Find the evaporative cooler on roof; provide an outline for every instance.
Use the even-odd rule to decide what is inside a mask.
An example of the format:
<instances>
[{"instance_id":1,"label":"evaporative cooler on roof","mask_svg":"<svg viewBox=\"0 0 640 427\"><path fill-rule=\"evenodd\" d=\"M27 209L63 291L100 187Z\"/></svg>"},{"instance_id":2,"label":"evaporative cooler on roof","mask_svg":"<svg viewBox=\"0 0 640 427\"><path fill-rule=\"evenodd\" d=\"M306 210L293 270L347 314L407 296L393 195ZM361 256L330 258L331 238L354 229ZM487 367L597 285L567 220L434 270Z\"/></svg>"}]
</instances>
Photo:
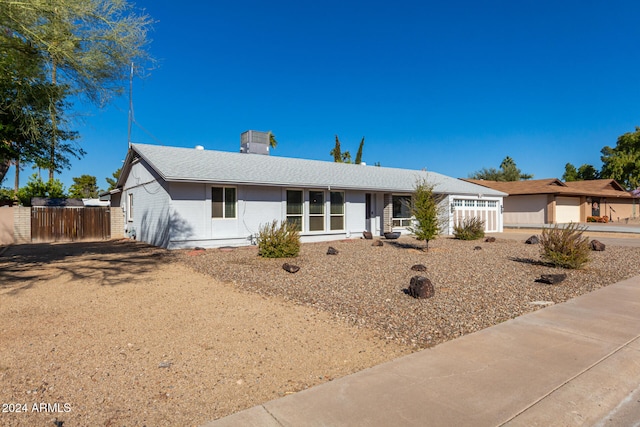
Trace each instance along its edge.
<instances>
[{"instance_id":1,"label":"evaporative cooler on roof","mask_svg":"<svg viewBox=\"0 0 640 427\"><path fill-rule=\"evenodd\" d=\"M269 155L269 132L264 132L249 130L241 134L241 145L240 152L243 153L256 154Z\"/></svg>"}]
</instances>

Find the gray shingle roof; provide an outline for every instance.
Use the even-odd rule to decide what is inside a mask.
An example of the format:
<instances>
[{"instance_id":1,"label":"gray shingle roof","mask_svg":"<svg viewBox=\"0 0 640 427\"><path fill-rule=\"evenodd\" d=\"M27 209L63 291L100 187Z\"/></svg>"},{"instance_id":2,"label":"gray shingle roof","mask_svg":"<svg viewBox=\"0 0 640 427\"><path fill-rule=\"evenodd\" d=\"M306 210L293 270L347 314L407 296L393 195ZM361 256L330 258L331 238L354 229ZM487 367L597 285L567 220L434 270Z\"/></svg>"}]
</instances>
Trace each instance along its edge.
<instances>
[{"instance_id":1,"label":"gray shingle roof","mask_svg":"<svg viewBox=\"0 0 640 427\"><path fill-rule=\"evenodd\" d=\"M286 186L311 188L354 189L373 191L398 192L412 192L418 179L424 179L429 183L434 185L434 191L438 193L496 196L506 196L505 193L433 172L339 163L253 154L248 154L140 144L132 144L132 149L137 153L166 181L222 183Z\"/></svg>"}]
</instances>

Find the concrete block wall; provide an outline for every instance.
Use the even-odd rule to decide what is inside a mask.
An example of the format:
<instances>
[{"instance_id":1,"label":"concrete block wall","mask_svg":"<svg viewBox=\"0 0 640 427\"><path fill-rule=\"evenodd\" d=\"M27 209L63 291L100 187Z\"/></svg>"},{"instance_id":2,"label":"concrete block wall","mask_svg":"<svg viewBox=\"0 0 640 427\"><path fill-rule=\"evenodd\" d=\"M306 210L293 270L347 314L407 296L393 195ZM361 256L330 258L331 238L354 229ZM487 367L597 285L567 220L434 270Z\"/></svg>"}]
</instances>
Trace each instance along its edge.
<instances>
[{"instance_id":1,"label":"concrete block wall","mask_svg":"<svg viewBox=\"0 0 640 427\"><path fill-rule=\"evenodd\" d=\"M12 208L14 212L14 239L15 243L31 243L31 207L16 206Z\"/></svg>"},{"instance_id":2,"label":"concrete block wall","mask_svg":"<svg viewBox=\"0 0 640 427\"><path fill-rule=\"evenodd\" d=\"M14 243L14 216L13 207L9 206L0 206L0 246L9 245Z\"/></svg>"},{"instance_id":3,"label":"concrete block wall","mask_svg":"<svg viewBox=\"0 0 640 427\"><path fill-rule=\"evenodd\" d=\"M111 227L110 231L111 239L119 239L125 237L124 230L124 213L122 207L115 207L111 206L110 209L110 215Z\"/></svg>"}]
</instances>

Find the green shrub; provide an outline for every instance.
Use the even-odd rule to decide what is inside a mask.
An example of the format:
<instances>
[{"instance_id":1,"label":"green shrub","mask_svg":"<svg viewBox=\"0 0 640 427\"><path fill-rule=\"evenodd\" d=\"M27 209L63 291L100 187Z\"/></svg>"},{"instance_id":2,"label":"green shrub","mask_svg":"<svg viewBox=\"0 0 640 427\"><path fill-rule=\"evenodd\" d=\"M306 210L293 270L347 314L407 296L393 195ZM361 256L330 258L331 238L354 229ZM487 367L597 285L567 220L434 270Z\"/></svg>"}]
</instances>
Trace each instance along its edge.
<instances>
[{"instance_id":1,"label":"green shrub","mask_svg":"<svg viewBox=\"0 0 640 427\"><path fill-rule=\"evenodd\" d=\"M258 240L259 255L268 258L280 258L295 257L299 254L300 248L300 238L295 224L284 221L279 225L275 219L272 223L266 224L259 229Z\"/></svg>"},{"instance_id":2,"label":"green shrub","mask_svg":"<svg viewBox=\"0 0 640 427\"><path fill-rule=\"evenodd\" d=\"M482 238L485 234L484 229L485 221L477 217L463 219L462 223L457 223L454 227L454 235L457 239L464 240L476 240Z\"/></svg>"},{"instance_id":3,"label":"green shrub","mask_svg":"<svg viewBox=\"0 0 640 427\"><path fill-rule=\"evenodd\" d=\"M590 246L587 237L583 236L584 228L575 223L571 223L564 228L559 228L557 224L552 228L542 230L540 242L541 244L541 255L542 259L549 262L555 266L570 269L578 269L589 261Z\"/></svg>"}]
</instances>

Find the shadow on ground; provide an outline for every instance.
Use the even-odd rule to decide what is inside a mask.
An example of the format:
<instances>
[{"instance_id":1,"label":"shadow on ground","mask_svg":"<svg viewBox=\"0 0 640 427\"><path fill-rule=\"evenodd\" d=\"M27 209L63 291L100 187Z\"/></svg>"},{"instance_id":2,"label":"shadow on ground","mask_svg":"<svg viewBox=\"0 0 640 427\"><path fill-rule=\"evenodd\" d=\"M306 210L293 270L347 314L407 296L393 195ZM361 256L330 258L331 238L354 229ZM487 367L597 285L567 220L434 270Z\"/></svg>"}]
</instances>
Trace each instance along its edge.
<instances>
[{"instance_id":1,"label":"shadow on ground","mask_svg":"<svg viewBox=\"0 0 640 427\"><path fill-rule=\"evenodd\" d=\"M97 280L100 285L116 285L134 283L138 275L154 269L168 257L167 251L149 245L127 240L118 241L92 242L50 243L15 245L8 247L0 257L0 291L7 290L9 295L18 293L35 285L40 281L51 279L63 275L68 276L70 280Z\"/></svg>"}]
</instances>

